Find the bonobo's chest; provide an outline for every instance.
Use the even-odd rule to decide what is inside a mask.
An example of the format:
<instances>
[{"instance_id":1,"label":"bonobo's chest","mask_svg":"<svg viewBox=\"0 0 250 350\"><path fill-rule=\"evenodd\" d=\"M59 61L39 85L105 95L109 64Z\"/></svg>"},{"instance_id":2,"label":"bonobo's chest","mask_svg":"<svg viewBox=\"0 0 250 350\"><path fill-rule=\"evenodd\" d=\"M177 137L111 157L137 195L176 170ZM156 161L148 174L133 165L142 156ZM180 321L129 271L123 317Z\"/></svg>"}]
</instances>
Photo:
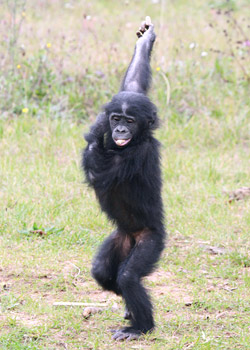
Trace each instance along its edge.
<instances>
[{"instance_id":1,"label":"bonobo's chest","mask_svg":"<svg viewBox=\"0 0 250 350\"><path fill-rule=\"evenodd\" d=\"M131 206L136 199L138 199L139 193L139 187L142 187L142 180L141 183L136 177L132 178L133 179L122 181L124 182L114 182L106 191L101 193L97 193L98 198L101 204L105 204L104 205L114 209L127 206ZM139 183L140 182L140 186Z\"/></svg>"},{"instance_id":2,"label":"bonobo's chest","mask_svg":"<svg viewBox=\"0 0 250 350\"><path fill-rule=\"evenodd\" d=\"M96 193L102 208L107 214L113 218L118 219L122 218L124 220L131 220L131 213L135 212L140 200L140 194L143 189L143 181L141 181L136 177L133 178L120 183L115 183L105 192L99 193L101 192L96 191Z\"/></svg>"}]
</instances>

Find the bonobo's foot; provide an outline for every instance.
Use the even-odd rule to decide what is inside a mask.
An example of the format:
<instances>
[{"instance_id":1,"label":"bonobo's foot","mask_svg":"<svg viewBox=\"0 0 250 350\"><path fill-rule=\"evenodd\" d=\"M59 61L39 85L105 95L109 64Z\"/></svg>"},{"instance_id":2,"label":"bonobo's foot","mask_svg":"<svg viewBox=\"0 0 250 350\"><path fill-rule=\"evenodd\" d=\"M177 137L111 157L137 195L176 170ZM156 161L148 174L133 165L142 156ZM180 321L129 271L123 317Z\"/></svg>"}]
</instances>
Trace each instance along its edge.
<instances>
[{"instance_id":1,"label":"bonobo's foot","mask_svg":"<svg viewBox=\"0 0 250 350\"><path fill-rule=\"evenodd\" d=\"M151 41L154 41L156 36L155 35L154 31L154 27L149 16L147 16L145 20L146 21L143 21L139 29L136 33L136 36L137 34L138 38L145 37L150 37Z\"/></svg>"},{"instance_id":2,"label":"bonobo's foot","mask_svg":"<svg viewBox=\"0 0 250 350\"><path fill-rule=\"evenodd\" d=\"M110 331L113 333L112 339L119 341L124 341L124 340L128 341L132 340L136 340L143 334L138 330L136 330L131 327L127 327L121 329L115 330Z\"/></svg>"}]
</instances>

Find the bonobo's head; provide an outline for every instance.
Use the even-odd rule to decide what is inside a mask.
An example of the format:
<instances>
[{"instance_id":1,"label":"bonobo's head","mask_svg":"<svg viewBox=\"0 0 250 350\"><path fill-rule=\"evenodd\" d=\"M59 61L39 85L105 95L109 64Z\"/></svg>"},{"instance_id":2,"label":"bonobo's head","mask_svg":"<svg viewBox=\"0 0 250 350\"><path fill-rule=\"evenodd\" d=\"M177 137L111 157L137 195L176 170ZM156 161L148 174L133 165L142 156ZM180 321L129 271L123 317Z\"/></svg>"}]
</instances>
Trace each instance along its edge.
<instances>
[{"instance_id":1,"label":"bonobo's head","mask_svg":"<svg viewBox=\"0 0 250 350\"><path fill-rule=\"evenodd\" d=\"M124 91L117 94L113 98L105 107L105 112L108 117L113 141L120 147L124 147L130 143L139 143L151 134L151 130L155 129L158 125L157 111L155 105L150 101L148 97L141 93L129 92Z\"/></svg>"}]
</instances>

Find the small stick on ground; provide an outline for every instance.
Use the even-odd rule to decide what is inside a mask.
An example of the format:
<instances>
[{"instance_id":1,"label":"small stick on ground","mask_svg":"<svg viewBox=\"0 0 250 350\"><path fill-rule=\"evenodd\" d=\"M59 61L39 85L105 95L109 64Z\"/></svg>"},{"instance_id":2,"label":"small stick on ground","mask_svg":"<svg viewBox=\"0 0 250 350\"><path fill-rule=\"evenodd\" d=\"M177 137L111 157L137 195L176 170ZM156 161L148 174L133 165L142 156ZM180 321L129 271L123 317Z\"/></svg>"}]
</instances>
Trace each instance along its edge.
<instances>
[{"instance_id":1,"label":"small stick on ground","mask_svg":"<svg viewBox=\"0 0 250 350\"><path fill-rule=\"evenodd\" d=\"M78 302L55 302L54 301L53 306L76 306L83 307L81 306L88 307L107 307L107 304L103 303L94 303Z\"/></svg>"}]
</instances>

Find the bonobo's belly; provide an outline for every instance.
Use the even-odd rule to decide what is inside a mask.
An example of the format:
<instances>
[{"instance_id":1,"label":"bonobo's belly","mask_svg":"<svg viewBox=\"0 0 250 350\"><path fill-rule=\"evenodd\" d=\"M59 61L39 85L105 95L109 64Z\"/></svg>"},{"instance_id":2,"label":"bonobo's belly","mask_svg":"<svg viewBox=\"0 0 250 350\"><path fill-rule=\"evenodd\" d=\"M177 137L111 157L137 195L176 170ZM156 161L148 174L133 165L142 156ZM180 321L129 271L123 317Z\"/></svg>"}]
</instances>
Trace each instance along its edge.
<instances>
[{"instance_id":1,"label":"bonobo's belly","mask_svg":"<svg viewBox=\"0 0 250 350\"><path fill-rule=\"evenodd\" d=\"M141 212L141 206L139 206L139 200L137 191L131 185L130 187L125 184L121 184L111 189L106 193L101 196L97 195L99 199L102 208L107 214L110 219L116 222L118 226L126 231L134 232L144 228L145 226L145 216Z\"/></svg>"}]
</instances>

